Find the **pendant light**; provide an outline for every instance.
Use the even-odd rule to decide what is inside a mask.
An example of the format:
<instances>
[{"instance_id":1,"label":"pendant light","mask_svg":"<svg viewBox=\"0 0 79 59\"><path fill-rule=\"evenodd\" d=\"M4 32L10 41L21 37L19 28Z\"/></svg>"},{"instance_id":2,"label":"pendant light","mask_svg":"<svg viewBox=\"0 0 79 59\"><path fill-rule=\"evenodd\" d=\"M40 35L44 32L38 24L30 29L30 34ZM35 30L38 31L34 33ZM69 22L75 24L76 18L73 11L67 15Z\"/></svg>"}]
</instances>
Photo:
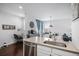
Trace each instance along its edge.
<instances>
[{"instance_id":1,"label":"pendant light","mask_svg":"<svg viewBox=\"0 0 79 59\"><path fill-rule=\"evenodd\" d=\"M52 21L52 16L50 16L50 23L49 27L53 27L52 23L51 19Z\"/></svg>"}]
</instances>

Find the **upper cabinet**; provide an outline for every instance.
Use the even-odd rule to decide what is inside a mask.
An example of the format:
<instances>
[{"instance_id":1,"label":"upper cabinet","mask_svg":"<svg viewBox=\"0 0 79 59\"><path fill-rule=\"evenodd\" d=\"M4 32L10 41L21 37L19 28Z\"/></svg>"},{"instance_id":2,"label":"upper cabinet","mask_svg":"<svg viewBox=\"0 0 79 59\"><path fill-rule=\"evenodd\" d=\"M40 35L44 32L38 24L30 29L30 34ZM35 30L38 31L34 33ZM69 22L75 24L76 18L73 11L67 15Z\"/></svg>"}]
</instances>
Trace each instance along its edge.
<instances>
[{"instance_id":1,"label":"upper cabinet","mask_svg":"<svg viewBox=\"0 0 79 59\"><path fill-rule=\"evenodd\" d=\"M77 3L73 3L72 5L71 3L72 11L72 15L73 19L76 19L79 15L79 4Z\"/></svg>"}]
</instances>

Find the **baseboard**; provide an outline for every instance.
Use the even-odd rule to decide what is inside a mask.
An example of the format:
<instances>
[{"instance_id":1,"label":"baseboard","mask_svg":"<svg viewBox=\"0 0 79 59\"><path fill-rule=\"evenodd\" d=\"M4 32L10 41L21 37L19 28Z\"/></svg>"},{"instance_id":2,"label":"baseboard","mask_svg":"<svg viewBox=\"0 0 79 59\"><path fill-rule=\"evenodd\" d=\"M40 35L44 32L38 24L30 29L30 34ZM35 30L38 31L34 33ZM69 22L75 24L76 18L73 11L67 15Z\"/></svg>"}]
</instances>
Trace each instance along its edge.
<instances>
[{"instance_id":1,"label":"baseboard","mask_svg":"<svg viewBox=\"0 0 79 59\"><path fill-rule=\"evenodd\" d=\"M15 44L17 42L11 42L6 45L8 45Z\"/></svg>"},{"instance_id":2,"label":"baseboard","mask_svg":"<svg viewBox=\"0 0 79 59\"><path fill-rule=\"evenodd\" d=\"M8 46L16 43L17 42L11 42L7 44L6 45L7 48ZM3 48L5 46L0 46L0 48Z\"/></svg>"}]
</instances>

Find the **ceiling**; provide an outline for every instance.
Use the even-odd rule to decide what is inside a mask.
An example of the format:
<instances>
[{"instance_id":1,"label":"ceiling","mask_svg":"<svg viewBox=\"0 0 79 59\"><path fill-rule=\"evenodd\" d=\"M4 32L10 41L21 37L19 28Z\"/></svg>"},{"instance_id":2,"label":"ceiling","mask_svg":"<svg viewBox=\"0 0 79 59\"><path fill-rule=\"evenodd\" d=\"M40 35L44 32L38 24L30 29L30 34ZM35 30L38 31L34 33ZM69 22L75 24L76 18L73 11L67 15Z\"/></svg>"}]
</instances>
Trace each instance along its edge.
<instances>
[{"instance_id":1,"label":"ceiling","mask_svg":"<svg viewBox=\"0 0 79 59\"><path fill-rule=\"evenodd\" d=\"M4 11L21 17L27 16L29 18L35 18L33 19L37 18L40 19L44 21L50 20L50 16L52 16L52 20L56 20L65 19L71 19L72 17L72 11L71 4L67 3L0 3L0 11ZM23 6L23 9L20 9L19 6Z\"/></svg>"},{"instance_id":2,"label":"ceiling","mask_svg":"<svg viewBox=\"0 0 79 59\"><path fill-rule=\"evenodd\" d=\"M23 4L15 3L0 3L0 11L6 12L10 14L14 14L12 15L23 17L24 15L24 11L18 7L22 5Z\"/></svg>"},{"instance_id":3,"label":"ceiling","mask_svg":"<svg viewBox=\"0 0 79 59\"><path fill-rule=\"evenodd\" d=\"M72 17L72 11L71 4L67 3L56 3L58 4L54 3L40 4L35 4L31 3L33 4L26 4L24 5L27 15L29 15L31 17L38 18L42 20L50 20L50 16L52 16L52 20L56 20L65 19L71 19Z\"/></svg>"}]
</instances>

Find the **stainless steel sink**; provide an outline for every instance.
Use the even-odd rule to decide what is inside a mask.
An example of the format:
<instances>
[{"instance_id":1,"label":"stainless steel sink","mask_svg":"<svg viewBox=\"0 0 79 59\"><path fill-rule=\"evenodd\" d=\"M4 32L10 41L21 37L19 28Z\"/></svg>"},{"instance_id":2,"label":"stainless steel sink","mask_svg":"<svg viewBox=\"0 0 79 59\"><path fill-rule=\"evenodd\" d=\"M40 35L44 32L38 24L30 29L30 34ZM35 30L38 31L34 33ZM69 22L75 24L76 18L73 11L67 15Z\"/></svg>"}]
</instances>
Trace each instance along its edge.
<instances>
[{"instance_id":1,"label":"stainless steel sink","mask_svg":"<svg viewBox=\"0 0 79 59\"><path fill-rule=\"evenodd\" d=\"M65 43L56 42L52 41L44 41L45 44L49 44L62 47L67 47Z\"/></svg>"}]
</instances>

